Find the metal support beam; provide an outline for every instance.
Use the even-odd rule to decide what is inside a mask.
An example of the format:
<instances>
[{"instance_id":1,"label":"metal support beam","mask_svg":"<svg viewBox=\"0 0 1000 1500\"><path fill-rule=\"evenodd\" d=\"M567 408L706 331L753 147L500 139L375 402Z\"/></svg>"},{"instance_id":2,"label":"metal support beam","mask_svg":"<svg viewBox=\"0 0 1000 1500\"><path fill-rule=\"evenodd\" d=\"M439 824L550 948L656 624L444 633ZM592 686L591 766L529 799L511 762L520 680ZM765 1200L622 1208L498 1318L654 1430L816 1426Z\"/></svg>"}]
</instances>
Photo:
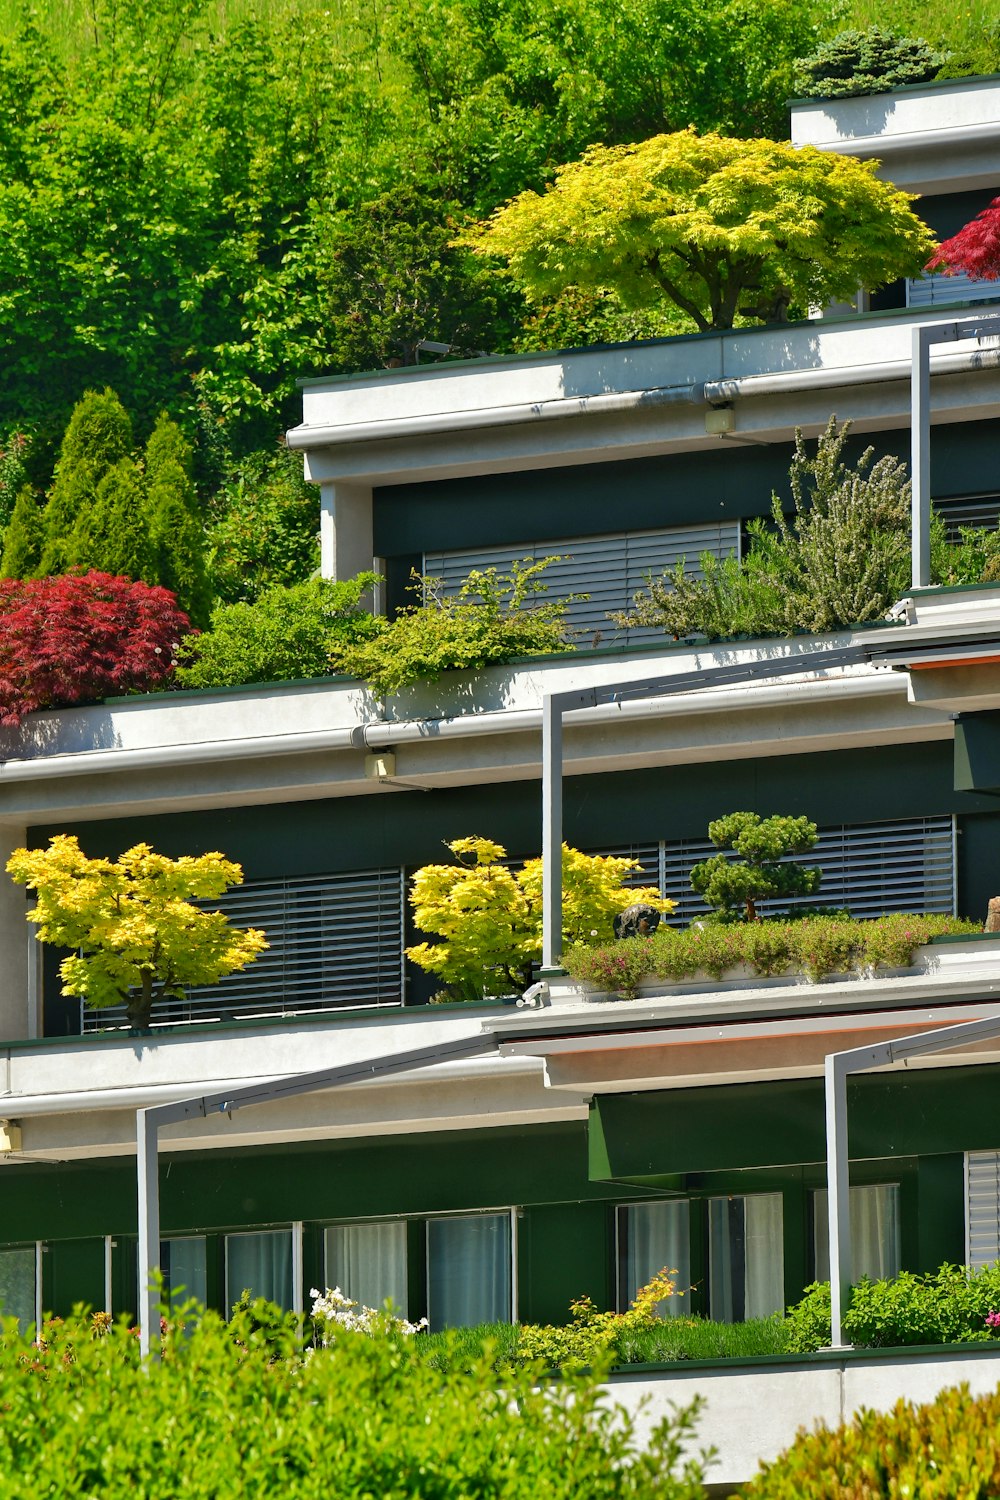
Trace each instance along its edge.
<instances>
[{"instance_id":1,"label":"metal support beam","mask_svg":"<svg viewBox=\"0 0 1000 1500\"><path fill-rule=\"evenodd\" d=\"M939 343L1000 334L1000 316L987 314L983 317L956 323L915 326L912 331L911 394L911 524L912 588L927 588L931 581L930 548L931 498L930 462L931 409L930 394L930 346Z\"/></svg>"},{"instance_id":2,"label":"metal support beam","mask_svg":"<svg viewBox=\"0 0 1000 1500\"><path fill-rule=\"evenodd\" d=\"M138 1189L140 1350L143 1357L155 1354L159 1343L160 1291L160 1230L158 1170L158 1139L160 1126L185 1120L231 1113L239 1108L375 1080L423 1067L497 1051L496 1034L485 1032L476 1036L307 1073L287 1075L210 1095L203 1095L137 1110L137 1185Z\"/></svg>"},{"instance_id":3,"label":"metal support beam","mask_svg":"<svg viewBox=\"0 0 1000 1500\"><path fill-rule=\"evenodd\" d=\"M827 1055L825 1062L827 1149L828 1214L831 1280L831 1343L834 1348L843 1348L843 1315L847 1308L852 1278L849 1203L847 1080L849 1076L923 1055L931 1055L976 1042L1000 1037L1000 1018L1000 1014L980 1019L937 1028L885 1042Z\"/></svg>"},{"instance_id":4,"label":"metal support beam","mask_svg":"<svg viewBox=\"0 0 1000 1500\"><path fill-rule=\"evenodd\" d=\"M542 969L554 969L559 961L562 945L562 727L562 699L556 695L548 695L543 699L542 718L542 848L543 870L542 911L543 922Z\"/></svg>"}]
</instances>

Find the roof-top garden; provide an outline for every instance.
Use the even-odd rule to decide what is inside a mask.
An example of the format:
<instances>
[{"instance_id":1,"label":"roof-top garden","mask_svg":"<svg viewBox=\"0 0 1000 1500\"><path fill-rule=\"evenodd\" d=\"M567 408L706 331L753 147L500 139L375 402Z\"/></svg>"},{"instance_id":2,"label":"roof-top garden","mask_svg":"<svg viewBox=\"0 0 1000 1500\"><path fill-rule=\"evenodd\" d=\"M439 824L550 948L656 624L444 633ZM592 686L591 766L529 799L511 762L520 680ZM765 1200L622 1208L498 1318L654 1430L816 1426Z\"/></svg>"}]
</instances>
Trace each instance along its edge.
<instances>
[{"instance_id":1,"label":"roof-top garden","mask_svg":"<svg viewBox=\"0 0 1000 1500\"><path fill-rule=\"evenodd\" d=\"M569 601L550 592L545 557L474 571L450 591L434 578L413 575L410 604L390 619L370 613L375 573L337 584L310 576L295 583L265 572L258 592L208 605L210 571L198 545L190 449L175 423L161 418L144 454L133 452L131 427L118 399L107 393L85 397L70 423L43 510L23 487L7 535L0 591L0 709L4 723L15 724L33 709L81 703L130 692L209 688L339 675L366 682L374 698L384 701L411 683L536 655L571 652L590 644L566 623ZM661 631L664 642L763 638L844 629L880 620L909 585L909 487L905 465L867 450L851 464L844 453L850 425L833 419L815 444L798 436L786 491L773 496L771 517L748 523L742 556L684 558L664 576L648 576L629 610L607 617L610 640L616 627ZM936 516L931 537L934 581L948 585L1000 581L1000 529L964 526L953 532ZM273 513L289 530L289 555L307 556L301 484L286 466L271 473ZM255 536L248 513L244 534Z\"/></svg>"}]
</instances>

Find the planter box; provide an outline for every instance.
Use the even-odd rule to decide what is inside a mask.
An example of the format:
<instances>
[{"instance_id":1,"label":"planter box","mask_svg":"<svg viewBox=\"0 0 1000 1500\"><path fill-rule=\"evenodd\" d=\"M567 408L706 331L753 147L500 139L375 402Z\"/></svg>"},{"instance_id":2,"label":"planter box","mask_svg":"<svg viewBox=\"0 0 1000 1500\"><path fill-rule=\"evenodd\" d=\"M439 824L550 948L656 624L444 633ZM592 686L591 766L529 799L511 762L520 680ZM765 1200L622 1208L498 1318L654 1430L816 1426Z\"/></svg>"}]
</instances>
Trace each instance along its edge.
<instances>
[{"instance_id":1,"label":"planter box","mask_svg":"<svg viewBox=\"0 0 1000 1500\"><path fill-rule=\"evenodd\" d=\"M851 986L897 979L935 978L943 982L996 978L1000 973L1000 934L977 935L933 942L915 949L913 965L905 969L882 969L866 974L833 974L815 983L799 972L770 977L755 976L746 964L735 965L718 980L702 971L681 982L651 978L640 983L637 999L644 1000L698 995L798 989L822 990L831 986ZM597 1004L626 1004L635 1003L566 975L548 978L548 1005L555 1007L578 1007Z\"/></svg>"},{"instance_id":2,"label":"planter box","mask_svg":"<svg viewBox=\"0 0 1000 1500\"><path fill-rule=\"evenodd\" d=\"M762 1460L772 1460L793 1442L799 1429L811 1430L820 1422L832 1428L862 1409L890 1410L902 1396L917 1403L933 1399L941 1390L967 1382L974 1394L992 1392L1000 1380L1000 1346L959 1345L909 1350L832 1351L796 1359L778 1355L756 1362L743 1361L692 1363L683 1367L639 1367L612 1375L607 1388L610 1398L635 1415L639 1433L644 1436L676 1405L687 1405L697 1396L704 1400L692 1450L715 1446L718 1455L706 1475L711 1485L737 1485L752 1478Z\"/></svg>"}]
</instances>

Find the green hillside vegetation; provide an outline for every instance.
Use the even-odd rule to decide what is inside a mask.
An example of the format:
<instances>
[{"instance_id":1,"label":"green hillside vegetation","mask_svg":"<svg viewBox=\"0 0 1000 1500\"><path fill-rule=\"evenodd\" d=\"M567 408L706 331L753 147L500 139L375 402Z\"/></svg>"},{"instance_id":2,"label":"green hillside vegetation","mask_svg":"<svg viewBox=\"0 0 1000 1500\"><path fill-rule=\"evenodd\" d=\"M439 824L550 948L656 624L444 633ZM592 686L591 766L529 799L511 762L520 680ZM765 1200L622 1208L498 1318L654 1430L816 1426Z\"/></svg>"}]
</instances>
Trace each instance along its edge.
<instances>
[{"instance_id":1,"label":"green hillside vegetation","mask_svg":"<svg viewBox=\"0 0 1000 1500\"><path fill-rule=\"evenodd\" d=\"M506 201L543 186L590 147L619 147L683 130L783 140L797 63L845 28L866 27L923 39L946 73L1000 68L1000 25L987 1L853 0L834 14L818 0L540 0L73 0L36 9L23 0L0 0L0 526L9 526L2 570L47 571L91 560L96 533L144 511L143 524L104 558L175 587L202 621L214 603L250 602L265 589L304 582L317 568L315 496L277 439L299 417L296 378L440 358L418 349L425 340L450 346L451 357L692 332L696 320L666 299L640 305L599 281L529 294L462 238ZM59 458L68 423L86 392L117 392L125 428L97 465ZM148 446L165 412L185 452L163 455L159 478Z\"/></svg>"}]
</instances>

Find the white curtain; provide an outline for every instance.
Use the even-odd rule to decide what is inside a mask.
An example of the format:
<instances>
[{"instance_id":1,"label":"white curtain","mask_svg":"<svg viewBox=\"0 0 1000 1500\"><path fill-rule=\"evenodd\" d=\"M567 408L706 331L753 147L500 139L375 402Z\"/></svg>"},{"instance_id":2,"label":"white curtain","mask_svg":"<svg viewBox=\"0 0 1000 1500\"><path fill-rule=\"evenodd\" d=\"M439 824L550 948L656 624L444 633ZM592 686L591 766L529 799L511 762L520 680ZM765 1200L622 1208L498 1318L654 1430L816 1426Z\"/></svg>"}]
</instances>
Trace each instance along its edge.
<instances>
[{"instance_id":1,"label":"white curtain","mask_svg":"<svg viewBox=\"0 0 1000 1500\"><path fill-rule=\"evenodd\" d=\"M865 1275L875 1280L896 1276L901 1267L899 1184L852 1186L849 1191L849 1210L851 1225L851 1280L858 1281ZM818 1189L813 1194L815 1260L816 1280L827 1280L830 1276L828 1194L826 1189Z\"/></svg>"},{"instance_id":2,"label":"white curtain","mask_svg":"<svg viewBox=\"0 0 1000 1500\"><path fill-rule=\"evenodd\" d=\"M511 1222L508 1213L433 1219L427 1223L428 1314L431 1330L511 1321Z\"/></svg>"},{"instance_id":3,"label":"white curtain","mask_svg":"<svg viewBox=\"0 0 1000 1500\"><path fill-rule=\"evenodd\" d=\"M709 1301L711 1318L719 1321L736 1322L769 1315L784 1308L783 1233L782 1194L776 1193L709 1199Z\"/></svg>"},{"instance_id":4,"label":"white curtain","mask_svg":"<svg viewBox=\"0 0 1000 1500\"><path fill-rule=\"evenodd\" d=\"M164 1291L171 1297L179 1297L182 1302L194 1298L203 1306L207 1303L206 1242L205 1236L192 1236L161 1241L161 1267L164 1277Z\"/></svg>"},{"instance_id":5,"label":"white curtain","mask_svg":"<svg viewBox=\"0 0 1000 1500\"><path fill-rule=\"evenodd\" d=\"M331 1226L325 1232L325 1274L328 1288L339 1287L344 1294L361 1305L378 1309L389 1299L395 1310L404 1317L408 1315L407 1276L407 1225L401 1221Z\"/></svg>"},{"instance_id":6,"label":"white curtain","mask_svg":"<svg viewBox=\"0 0 1000 1500\"><path fill-rule=\"evenodd\" d=\"M676 1292L657 1305L659 1316L678 1315L688 1310L690 1281L690 1203L679 1199L628 1205L619 1209L619 1310L626 1310L639 1290L664 1267L675 1274Z\"/></svg>"},{"instance_id":7,"label":"white curtain","mask_svg":"<svg viewBox=\"0 0 1000 1500\"><path fill-rule=\"evenodd\" d=\"M22 1332L35 1322L35 1247L0 1249L0 1313L6 1317L17 1317Z\"/></svg>"},{"instance_id":8,"label":"white curtain","mask_svg":"<svg viewBox=\"0 0 1000 1500\"><path fill-rule=\"evenodd\" d=\"M238 1300L243 1290L248 1288L254 1297L264 1297L290 1312L294 1307L292 1279L292 1231L284 1230L233 1234L226 1236L226 1270L227 1302L230 1306Z\"/></svg>"}]
</instances>

